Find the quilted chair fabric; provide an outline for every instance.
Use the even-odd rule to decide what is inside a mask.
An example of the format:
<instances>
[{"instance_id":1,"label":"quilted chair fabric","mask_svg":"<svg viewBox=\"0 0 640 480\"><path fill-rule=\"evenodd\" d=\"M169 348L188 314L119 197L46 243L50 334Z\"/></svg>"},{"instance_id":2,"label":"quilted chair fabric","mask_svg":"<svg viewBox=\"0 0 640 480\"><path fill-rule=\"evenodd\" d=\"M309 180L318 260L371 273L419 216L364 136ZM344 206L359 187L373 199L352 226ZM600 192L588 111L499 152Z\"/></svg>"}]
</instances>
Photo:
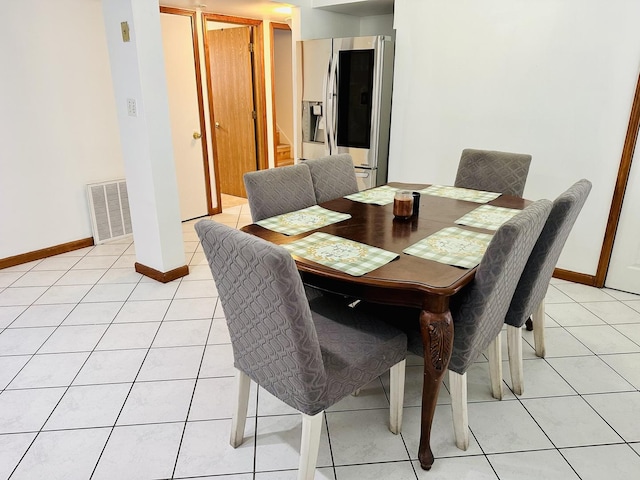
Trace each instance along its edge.
<instances>
[{"instance_id":1,"label":"quilted chair fabric","mask_svg":"<svg viewBox=\"0 0 640 480\"><path fill-rule=\"evenodd\" d=\"M454 186L495 192L522 197L524 190L532 157L531 155L487 150L466 149L462 151Z\"/></svg>"},{"instance_id":2,"label":"quilted chair fabric","mask_svg":"<svg viewBox=\"0 0 640 480\"><path fill-rule=\"evenodd\" d=\"M468 368L496 337L500 332L515 289L531 251L545 223L552 205L549 200L541 200L534 203L500 227L496 232L485 253L477 269L474 281L453 298L450 307L454 325L454 340L452 354L448 369L463 375ZM418 315L415 310L389 310L375 306L380 313L386 313L390 322L400 322L408 337L408 350L417 355L423 356L423 345L417 321Z\"/></svg>"},{"instance_id":3,"label":"quilted chair fabric","mask_svg":"<svg viewBox=\"0 0 640 480\"><path fill-rule=\"evenodd\" d=\"M339 154L306 161L304 162L309 167L317 202L321 203L358 192L358 187L352 157L348 154Z\"/></svg>"},{"instance_id":4,"label":"quilted chair fabric","mask_svg":"<svg viewBox=\"0 0 640 480\"><path fill-rule=\"evenodd\" d=\"M449 369L462 375L476 359L500 333L519 278L549 214L552 204L549 200L539 200L505 223L497 230L486 251L477 269L474 280L467 289L454 299L451 311L454 322L454 344Z\"/></svg>"},{"instance_id":5,"label":"quilted chair fabric","mask_svg":"<svg viewBox=\"0 0 640 480\"><path fill-rule=\"evenodd\" d=\"M235 366L272 394L297 410L308 415L315 415L371 381L405 358L407 341L405 334L373 316L348 307L340 296L322 295L308 302L293 259L285 249L248 234L208 220L202 220L195 225L216 284L230 333Z\"/></svg>"},{"instance_id":6,"label":"quilted chair fabric","mask_svg":"<svg viewBox=\"0 0 640 480\"><path fill-rule=\"evenodd\" d=\"M304 164L282 167L245 173L243 177L253 222L259 221L263 219L312 206L317 204L309 168Z\"/></svg>"},{"instance_id":7,"label":"quilted chair fabric","mask_svg":"<svg viewBox=\"0 0 640 480\"><path fill-rule=\"evenodd\" d=\"M551 211L544 227L533 249L518 283L505 320L506 323L515 327L521 327L532 314L537 306L543 301L556 264L566 241L581 210L590 192L592 185L588 180L582 179L574 184L554 201Z\"/></svg>"}]
</instances>

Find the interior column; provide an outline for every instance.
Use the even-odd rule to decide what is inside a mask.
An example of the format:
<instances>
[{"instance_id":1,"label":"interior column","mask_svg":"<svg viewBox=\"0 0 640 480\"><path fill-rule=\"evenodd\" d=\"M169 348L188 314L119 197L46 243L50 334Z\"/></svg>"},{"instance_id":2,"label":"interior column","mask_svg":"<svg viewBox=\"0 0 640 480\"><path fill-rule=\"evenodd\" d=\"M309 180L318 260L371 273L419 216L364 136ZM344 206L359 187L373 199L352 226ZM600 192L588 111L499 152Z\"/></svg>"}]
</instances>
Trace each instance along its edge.
<instances>
[{"instance_id":1,"label":"interior column","mask_svg":"<svg viewBox=\"0 0 640 480\"><path fill-rule=\"evenodd\" d=\"M158 0L103 0L103 9L118 119L121 144L125 168L136 253L136 271L160 281L167 282L188 274L183 244L178 192L171 136L167 89L161 33Z\"/></svg>"}]
</instances>

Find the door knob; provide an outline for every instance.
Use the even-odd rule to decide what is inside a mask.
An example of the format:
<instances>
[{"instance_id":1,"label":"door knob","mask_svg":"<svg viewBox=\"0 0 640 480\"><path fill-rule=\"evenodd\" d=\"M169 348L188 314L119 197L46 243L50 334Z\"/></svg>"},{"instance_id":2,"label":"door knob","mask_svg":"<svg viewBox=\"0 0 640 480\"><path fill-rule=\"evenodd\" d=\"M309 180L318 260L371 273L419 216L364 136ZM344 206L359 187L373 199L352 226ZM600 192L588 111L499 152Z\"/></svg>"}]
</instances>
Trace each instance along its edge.
<instances>
[{"instance_id":1,"label":"door knob","mask_svg":"<svg viewBox=\"0 0 640 480\"><path fill-rule=\"evenodd\" d=\"M192 137L193 135L193 139L200 139L202 135L201 134L200 132L195 132L194 130Z\"/></svg>"},{"instance_id":2,"label":"door knob","mask_svg":"<svg viewBox=\"0 0 640 480\"><path fill-rule=\"evenodd\" d=\"M220 124L219 122L215 122L215 128L220 128Z\"/></svg>"}]
</instances>

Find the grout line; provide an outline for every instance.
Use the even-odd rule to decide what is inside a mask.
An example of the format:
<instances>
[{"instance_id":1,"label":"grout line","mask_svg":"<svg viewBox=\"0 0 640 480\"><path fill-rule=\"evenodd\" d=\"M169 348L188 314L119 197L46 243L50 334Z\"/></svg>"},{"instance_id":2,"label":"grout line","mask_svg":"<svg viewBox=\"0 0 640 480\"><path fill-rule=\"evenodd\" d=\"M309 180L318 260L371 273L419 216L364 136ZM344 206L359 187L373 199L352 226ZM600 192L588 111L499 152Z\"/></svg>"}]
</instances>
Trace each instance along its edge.
<instances>
[{"instance_id":1,"label":"grout line","mask_svg":"<svg viewBox=\"0 0 640 480\"><path fill-rule=\"evenodd\" d=\"M18 468L20 464L31 448L36 441L46 424L49 420L73 384L73 382L77 377L82 369L83 369L94 350L106 333L110 327L107 327L97 341L92 350L86 357L84 361L74 376L66 387L65 391L62 394L54 407L50 412L27 449L25 451L19 461L11 472L10 477L13 475ZM62 323L56 327L47 338L33 354L31 358L28 360L20 371L24 369L38 353L38 352L47 342L60 327ZM76 304L74 308L65 316L65 319L68 318L81 302L82 300L81 298ZM92 286L82 298L86 297L93 287ZM121 310L126 302L126 299L120 307L119 311ZM13 377L12 382L17 377ZM91 250L88 250L87 253L88 254ZM48 288L43 294L47 292ZM42 294L41 296L37 298L42 298ZM86 353L84 352L77 352L80 353ZM116 318L117 312L114 318ZM86 255L82 257L83 259ZM7 386L11 385L9 383Z\"/></svg>"},{"instance_id":2,"label":"grout line","mask_svg":"<svg viewBox=\"0 0 640 480\"><path fill-rule=\"evenodd\" d=\"M185 417L184 424L173 467L171 475L171 478L174 478L184 438L189 420L191 409L200 378L200 374L207 350L207 346L213 325L213 315L215 311L215 306L212 316L209 320L209 326L199 364L195 382L194 383L188 408ZM216 304L219 303L217 299Z\"/></svg>"},{"instance_id":3,"label":"grout line","mask_svg":"<svg viewBox=\"0 0 640 480\"><path fill-rule=\"evenodd\" d=\"M178 282L178 285L168 306L163 315L162 321L158 322L158 326L146 352L144 357L133 380L126 396L114 421L113 425L96 461L90 476L91 479L94 474L115 429L118 421L120 417L138 377L144 365L153 344L162 325L162 323L168 312L172 301L179 288L180 282ZM141 277L135 287L129 294L127 301L131 298L131 296L138 286L142 284L143 277ZM109 328L113 325L117 316L116 314ZM146 323L155 323L153 322L143 322ZM100 340L96 345L96 347L100 342Z\"/></svg>"},{"instance_id":4,"label":"grout line","mask_svg":"<svg viewBox=\"0 0 640 480\"><path fill-rule=\"evenodd\" d=\"M117 317L117 313L111 321L107 323L91 324L79 324L73 326L100 325L109 325L89 354L87 358L76 374L73 380L66 387L65 391L45 422L41 428L36 432L36 435L20 460L21 461L27 453L40 433L44 432L59 431L83 430L95 428L112 428L108 436L93 469L92 476L95 474L99 461L103 454L114 430L118 419L121 415L128 398L132 390L136 383L159 382L182 380L191 380L195 379L194 385L186 417L184 422L160 422L133 424L133 425L167 424L184 423L184 427L182 433L173 469L172 478L175 474L175 472L187 425L190 423L189 416L193 403L197 386L200 379L217 378L231 378L227 376L201 377L200 375L203 364L204 357L209 346L209 339L211 335L213 327L213 322L217 320L219 321L224 319L207 318L199 319L181 319L167 320L166 316L169 310L169 306L165 311L163 318L158 322L158 327L152 340L149 347L141 348L137 348L97 350L95 348L112 325L117 324L121 325L126 324L130 324L157 323L155 322L114 322ZM77 378L79 374L88 360L94 352L127 351L133 350L146 350L145 355L139 367L133 382L116 382L92 384L87 384L82 386L118 384L122 384L131 383L131 387L121 407L117 417L113 425L105 427L84 427L64 429L48 430L43 430L44 426L58 406L70 388L82 385L73 385L73 381ZM146 359L153 348L155 350L173 348L187 348L189 347L203 347L203 351L198 370L196 376L186 379L172 379L150 380L137 380ZM155 341L160 330L165 323L184 321L190 320L197 321L207 320L211 321L209 327L204 345L191 345L169 346L153 346L153 342ZM53 328L51 334L43 341L38 349L33 354L24 354L6 355L6 357L18 357L29 356L29 359L11 380L12 382L16 377L36 355L43 355L43 353L38 353L44 345L61 326L71 326L69 325L64 325L64 322L80 303L109 303L107 302L81 302L92 291L95 286L99 285L98 280L91 286L82 299L75 303L75 306L57 326L43 327L12 327L12 330L26 329L31 328ZM554 372L568 384L574 391L575 395L570 394L540 397L523 398L514 395L514 399L504 400L509 401L518 400L534 421L547 437L552 444L551 440L524 405L523 400L531 400L549 398L554 398L580 396L584 400L591 395L600 395L608 393L612 394L619 393L628 393L628 391L622 392L607 392L603 393L597 392L593 394L580 394L575 389L546 359L544 359ZM256 459L257 449L258 419L259 416L266 418L273 416L280 416L288 414L259 415L258 407L259 401L259 387L255 398L256 412L254 422L253 457L253 467L252 478L256 479ZM520 452L498 452L490 454L486 454L480 443L472 430L470 428L472 434L482 453L477 455L465 455L461 457L457 455L438 457L438 459L447 458L463 458L483 456L489 463L497 478L500 478L489 460L489 455L503 455ZM615 369L605 362L603 357L615 354L597 354L585 346L592 353L583 355L575 355L568 357L550 357L554 359L559 358L566 358L597 357L629 383L623 375L619 374ZM328 425L328 417L325 413L325 424L329 437L329 444L333 471L336 478L338 478L335 464ZM533 450L526 450L521 452L542 451L556 451L560 453L562 457L575 473L575 470L562 453L559 448L555 447L549 448ZM6 327L0 329L0 333L4 331L27 311L30 307L35 305L36 300L29 305L16 307L25 307L23 311ZM418 473L415 469L415 461L411 459L411 455L409 452L406 441L402 433L401 434L402 440L409 455L409 461L417 478ZM190 263L199 252L196 246L195 252L185 252L185 257L192 255L188 263L190 267L197 265ZM357 408L348 410L337 410L328 413L332 413L354 411L362 411L371 410L368 408ZM178 281L178 287L174 293L173 297L170 301L170 305L173 301L177 300L175 297L180 286L186 278L186 276ZM54 388L65 388L52 386L50 387L33 387L11 390L22 390ZM34 267L42 261L38 261L28 270L21 272L20 278L25 274L33 270ZM122 301L122 304L118 312L120 312L124 305L128 303L133 290L132 290L126 300ZM584 345L580 340L573 336L566 327L559 325L559 328L564 328L567 333ZM83 352L52 352L47 355L52 355L68 353L85 353ZM554 284L554 288L557 288L559 292L568 297L568 295L558 288L558 285L563 285L564 283ZM242 207L236 221L236 226L239 225L241 215L244 207ZM46 289L38 298L40 298L53 286L60 286L54 284ZM614 355L632 355L638 352L627 352ZM581 306L581 303L571 299L571 302L557 302L560 303L575 303ZM388 401L388 394L382 382L383 392ZM599 444L595 446L614 445L621 445L622 443L614 443L610 444ZM90 249L83 256L79 256L76 264L91 251ZM495 400L481 400L478 402L472 402L470 403L491 402L495 402ZM623 301L613 298L607 301L623 303ZM563 447L563 449L584 448L583 445L578 447ZM361 465L376 464L375 463L355 463L352 465ZM109 271L114 268L113 266L105 270L101 278ZM193 420L193 422L203 422L212 420L202 419L204 420ZM379 462L382 463L403 463L405 460L394 462ZM8 287L0 288L0 292L6 291ZM625 442L623 438L624 445L638 442ZM632 448L633 452L640 456L640 453ZM151 299L147 300L136 300L141 302L146 301L154 301ZM40 305L62 305L60 304L37 304ZM19 467L19 461L12 473ZM230 345L228 342L223 344L214 344L217 345ZM142 284L141 279L135 285ZM510 388L503 377L503 382ZM0 394L5 391L6 387L0 391ZM114 285L122 285L123 283L119 282ZM288 415L299 415L297 412ZM72 271L71 266L66 272ZM640 391L634 387L634 392ZM596 412L600 417L606 422L602 416ZM595 411L594 407L589 404L591 408ZM197 297L200 298L210 298L208 297ZM582 302L585 303L594 303L592 302ZM446 385L443 384L445 389L446 391ZM211 279L202 279L206 281ZM216 310L214 307L214 316ZM62 285L65 286L72 286L70 285ZM9 386L10 382L6 384ZM292 471L291 469L286 471Z\"/></svg>"}]
</instances>

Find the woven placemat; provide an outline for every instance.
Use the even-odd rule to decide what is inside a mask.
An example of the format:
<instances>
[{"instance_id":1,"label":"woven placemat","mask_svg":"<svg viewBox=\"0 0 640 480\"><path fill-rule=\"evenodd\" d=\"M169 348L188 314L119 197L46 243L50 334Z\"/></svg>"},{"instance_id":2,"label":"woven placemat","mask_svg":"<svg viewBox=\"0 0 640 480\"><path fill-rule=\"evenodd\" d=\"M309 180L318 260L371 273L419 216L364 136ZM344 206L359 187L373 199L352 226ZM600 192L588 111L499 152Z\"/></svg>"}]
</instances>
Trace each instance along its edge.
<instances>
[{"instance_id":1,"label":"woven placemat","mask_svg":"<svg viewBox=\"0 0 640 480\"><path fill-rule=\"evenodd\" d=\"M433 185L420 191L423 194L431 195L478 203L487 203L499 197L501 193L476 190L457 187Z\"/></svg>"},{"instance_id":2,"label":"woven placemat","mask_svg":"<svg viewBox=\"0 0 640 480\"><path fill-rule=\"evenodd\" d=\"M361 276L386 264L400 256L396 253L321 232L316 232L308 236L282 246L295 255L335 269L354 276Z\"/></svg>"},{"instance_id":3,"label":"woven placemat","mask_svg":"<svg viewBox=\"0 0 640 480\"><path fill-rule=\"evenodd\" d=\"M394 187L386 186L386 185L366 190L345 196L345 198L355 201L368 204L385 205L393 203L395 194L399 189Z\"/></svg>"},{"instance_id":4,"label":"woven placemat","mask_svg":"<svg viewBox=\"0 0 640 480\"><path fill-rule=\"evenodd\" d=\"M425 238L403 250L404 253L450 265L468 268L472 268L479 264L485 251L493 236L489 234L480 233L462 229L457 227L447 227Z\"/></svg>"},{"instance_id":5,"label":"woven placemat","mask_svg":"<svg viewBox=\"0 0 640 480\"><path fill-rule=\"evenodd\" d=\"M490 205L482 205L461 217L454 222L457 224L492 230L496 230L503 224L522 211L520 210L494 206Z\"/></svg>"},{"instance_id":6,"label":"woven placemat","mask_svg":"<svg viewBox=\"0 0 640 480\"><path fill-rule=\"evenodd\" d=\"M295 235L313 230L351 218L350 214L341 213L326 209L317 205L269 218L256 222L256 224L273 231L287 235Z\"/></svg>"}]
</instances>

